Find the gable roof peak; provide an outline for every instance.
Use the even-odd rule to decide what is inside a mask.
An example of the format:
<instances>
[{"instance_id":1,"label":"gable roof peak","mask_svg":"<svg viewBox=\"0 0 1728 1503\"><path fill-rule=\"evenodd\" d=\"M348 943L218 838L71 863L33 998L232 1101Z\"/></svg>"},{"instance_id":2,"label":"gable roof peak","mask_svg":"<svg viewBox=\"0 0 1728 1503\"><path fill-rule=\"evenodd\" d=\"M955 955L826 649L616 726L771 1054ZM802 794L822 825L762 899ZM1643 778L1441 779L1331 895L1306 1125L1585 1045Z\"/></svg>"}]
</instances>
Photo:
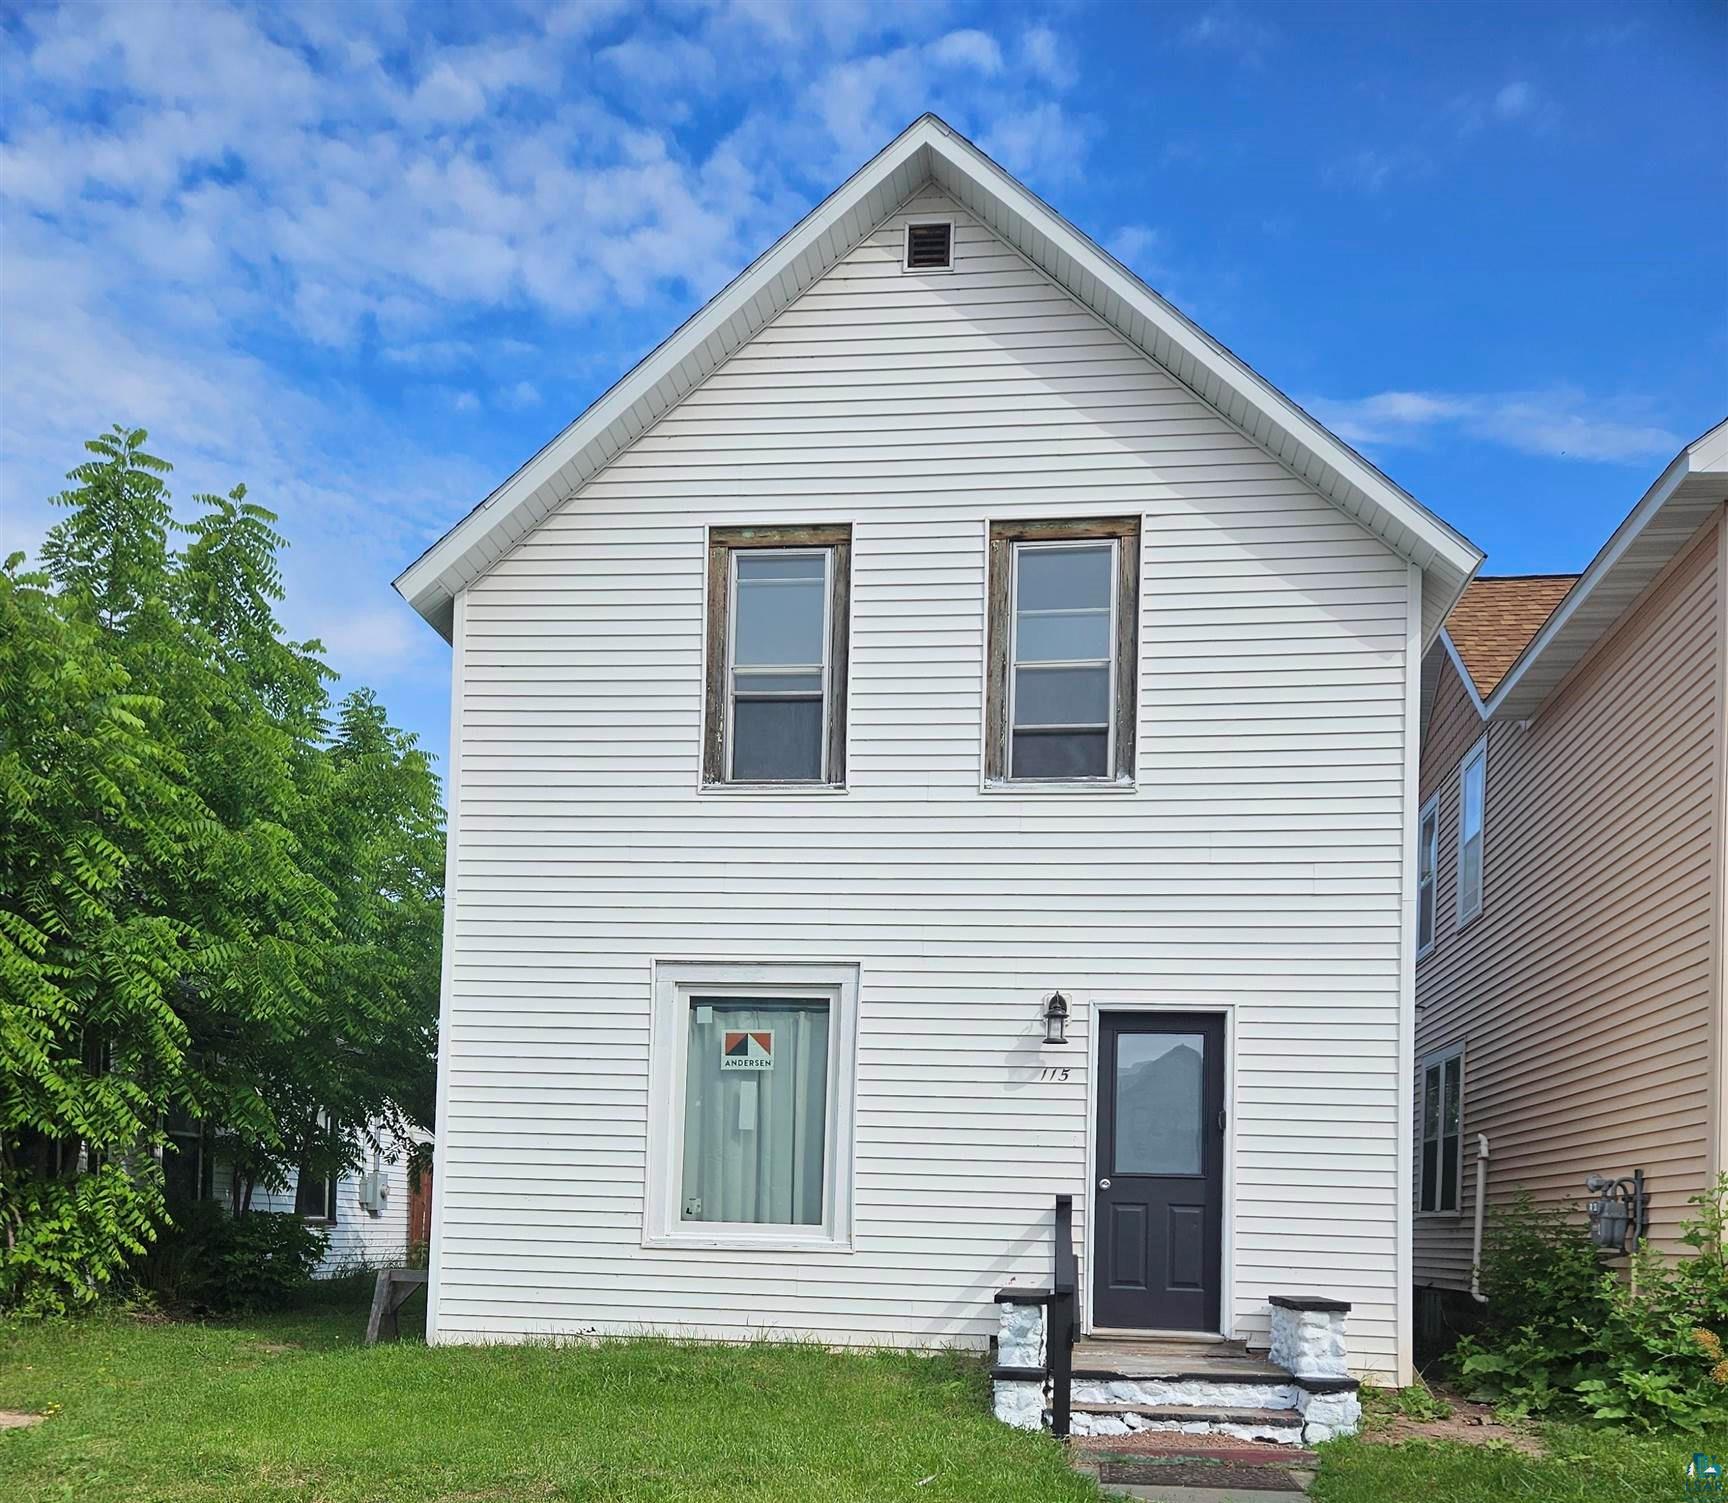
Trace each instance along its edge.
<instances>
[{"instance_id":1,"label":"gable roof peak","mask_svg":"<svg viewBox=\"0 0 1728 1503\"><path fill-rule=\"evenodd\" d=\"M1422 571L1423 641L1431 640L1482 557L1481 552L1174 307L937 115L928 111L917 118L402 572L394 586L442 635L450 636L454 598L831 268L927 179L1262 448Z\"/></svg>"}]
</instances>

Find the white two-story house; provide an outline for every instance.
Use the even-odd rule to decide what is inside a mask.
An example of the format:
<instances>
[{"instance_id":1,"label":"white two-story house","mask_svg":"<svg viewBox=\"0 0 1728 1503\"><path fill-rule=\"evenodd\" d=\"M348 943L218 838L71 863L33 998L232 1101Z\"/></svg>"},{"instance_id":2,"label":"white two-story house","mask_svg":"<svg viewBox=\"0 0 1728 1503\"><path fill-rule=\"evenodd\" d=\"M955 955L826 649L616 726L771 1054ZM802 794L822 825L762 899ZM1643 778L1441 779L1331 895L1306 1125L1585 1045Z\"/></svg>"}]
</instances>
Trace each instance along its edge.
<instances>
[{"instance_id":1,"label":"white two-story house","mask_svg":"<svg viewBox=\"0 0 1728 1503\"><path fill-rule=\"evenodd\" d=\"M1421 656L1481 559L1477 551L938 119L927 115L894 140L405 571L396 587L453 646L449 866L429 1331L439 1343L656 1330L724 1340L777 1333L834 1343L986 1346L998 1328L997 1296L1051 1283L1056 1196L1071 1196L1080 1324L1088 1335L1171 1334L1266 1347L1274 1295L1348 1304L1350 1367L1391 1382L1410 1374L1410 1180L1418 699Z\"/></svg>"}]
</instances>

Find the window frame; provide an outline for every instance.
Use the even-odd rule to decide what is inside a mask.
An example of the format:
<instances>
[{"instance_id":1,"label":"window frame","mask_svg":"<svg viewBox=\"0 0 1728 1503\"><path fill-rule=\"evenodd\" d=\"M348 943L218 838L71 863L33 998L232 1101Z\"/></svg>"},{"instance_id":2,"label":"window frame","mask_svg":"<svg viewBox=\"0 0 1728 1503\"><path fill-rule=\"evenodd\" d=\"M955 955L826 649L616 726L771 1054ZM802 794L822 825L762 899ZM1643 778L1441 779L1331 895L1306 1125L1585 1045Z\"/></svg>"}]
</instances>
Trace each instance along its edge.
<instances>
[{"instance_id":1,"label":"window frame","mask_svg":"<svg viewBox=\"0 0 1728 1503\"><path fill-rule=\"evenodd\" d=\"M860 976L857 964L718 960L656 960L651 967L651 1017L647 1138L641 1246L648 1248L849 1253L853 1250L857 1019ZM756 1223L684 1222L681 1217L689 1010L693 996L731 994L781 1000L826 1000L830 1010L827 1111L825 1120L822 1222L814 1227Z\"/></svg>"},{"instance_id":2,"label":"window frame","mask_svg":"<svg viewBox=\"0 0 1728 1503\"><path fill-rule=\"evenodd\" d=\"M1439 796L1436 792L1420 808L1418 822L1418 844L1416 858L1416 957L1419 961L1434 950L1438 939L1438 912ZM1428 902L1429 933L1425 943L1422 937L1423 900L1425 889ZM1428 862L1427 877L1422 876L1424 856Z\"/></svg>"},{"instance_id":3,"label":"window frame","mask_svg":"<svg viewBox=\"0 0 1728 1503\"><path fill-rule=\"evenodd\" d=\"M1486 860L1488 736L1484 733L1467 752L1459 762L1458 811L1455 840L1455 860L1456 914L1458 927L1463 928L1481 915L1485 908ZM1476 765L1481 767L1481 812L1479 836L1480 847L1473 904L1468 901L1465 876L1466 820L1469 803L1468 788L1471 771Z\"/></svg>"},{"instance_id":4,"label":"window frame","mask_svg":"<svg viewBox=\"0 0 1728 1503\"><path fill-rule=\"evenodd\" d=\"M1417 1092L1416 1195L1415 1214L1420 1217L1455 1219L1462 1217L1466 1102L1465 1091L1465 1044L1457 1043L1426 1052L1419 1061L1419 1088ZM1448 1065L1455 1067L1458 1089L1457 1157L1452 1186L1454 1204L1449 1208L1442 1206L1444 1146L1448 1136L1444 1124L1446 1071ZM1426 1129L1429 1072L1438 1069L1440 1099L1435 1142L1436 1179L1432 1206L1428 1205L1430 1185L1425 1171Z\"/></svg>"},{"instance_id":5,"label":"window frame","mask_svg":"<svg viewBox=\"0 0 1728 1503\"><path fill-rule=\"evenodd\" d=\"M909 216L902 229L902 250L901 271L907 274L950 274L955 270L957 245L956 225L952 217L940 215L930 216ZM947 264L939 266L913 266L911 262L911 249L912 229L916 226L945 226L949 231L948 250L949 254Z\"/></svg>"},{"instance_id":6,"label":"window frame","mask_svg":"<svg viewBox=\"0 0 1728 1503\"><path fill-rule=\"evenodd\" d=\"M295 1202L295 1213L306 1224L322 1226L334 1226L338 1224L338 1189L341 1176L337 1174L319 1176L313 1183L322 1183L324 1187L324 1208L322 1212L303 1212L299 1210L301 1186L307 1172L303 1165L296 1173Z\"/></svg>"},{"instance_id":7,"label":"window frame","mask_svg":"<svg viewBox=\"0 0 1728 1503\"><path fill-rule=\"evenodd\" d=\"M702 744L698 789L703 793L791 796L845 792L848 708L851 524L708 527L706 540L705 675ZM737 779L732 776L734 695L733 634L736 622L737 555L747 549L824 556L823 722L821 775L815 779Z\"/></svg>"},{"instance_id":8,"label":"window frame","mask_svg":"<svg viewBox=\"0 0 1728 1503\"><path fill-rule=\"evenodd\" d=\"M1124 517L990 522L987 527L987 574L983 791L1020 793L1131 792L1135 786L1138 707L1141 517ZM1057 546L1109 542L1112 546L1110 702L1105 775L1098 777L1012 777L1013 714L1018 627L1014 610L1018 588L1017 560L1022 546Z\"/></svg>"}]
</instances>

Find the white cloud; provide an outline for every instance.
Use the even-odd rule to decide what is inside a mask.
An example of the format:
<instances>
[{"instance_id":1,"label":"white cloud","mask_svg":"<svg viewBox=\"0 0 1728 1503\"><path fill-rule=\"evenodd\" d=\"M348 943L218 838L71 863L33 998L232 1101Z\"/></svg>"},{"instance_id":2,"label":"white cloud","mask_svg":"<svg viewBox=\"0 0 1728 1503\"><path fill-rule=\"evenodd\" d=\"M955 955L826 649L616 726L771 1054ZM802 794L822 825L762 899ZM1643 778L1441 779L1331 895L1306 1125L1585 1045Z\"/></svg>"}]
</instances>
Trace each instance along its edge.
<instances>
[{"instance_id":1,"label":"white cloud","mask_svg":"<svg viewBox=\"0 0 1728 1503\"><path fill-rule=\"evenodd\" d=\"M1151 265L1152 253L1161 247L1165 237L1161 231L1144 225L1126 225L1117 230L1106 243L1106 247L1119 261L1144 275Z\"/></svg>"},{"instance_id":2,"label":"white cloud","mask_svg":"<svg viewBox=\"0 0 1728 1503\"><path fill-rule=\"evenodd\" d=\"M1047 101L1000 119L985 132L979 145L1012 173L1032 179L1036 185L1065 181L1079 174L1095 127L1089 118L1069 115L1057 101Z\"/></svg>"},{"instance_id":3,"label":"white cloud","mask_svg":"<svg viewBox=\"0 0 1728 1503\"><path fill-rule=\"evenodd\" d=\"M92 2L19 12L0 57L8 120L0 154L6 261L0 301L0 540L34 549L80 441L117 419L149 427L153 446L177 463L176 494L227 490L240 479L284 518L293 629L326 638L337 668L386 671L417 694L441 695L445 671L428 633L424 652L405 651L387 580L521 457L494 432L503 423L550 431L572 415L560 404L597 390L921 111L934 107L1026 169L1051 177L1080 165L1087 135L1052 99L1075 79L1068 47L1051 27L958 26L946 3L891 8L863 0L680 0L646 16L623 0L512 4L439 34L448 14L398 1L345 9ZM706 114L699 131L680 124L697 98Z\"/></svg>"},{"instance_id":4,"label":"white cloud","mask_svg":"<svg viewBox=\"0 0 1728 1503\"><path fill-rule=\"evenodd\" d=\"M1543 91L1528 80L1513 78L1491 92L1469 92L1454 98L1447 108L1460 137L1470 137L1492 126L1510 127L1515 125L1539 132L1550 130L1559 120L1559 110Z\"/></svg>"},{"instance_id":5,"label":"white cloud","mask_svg":"<svg viewBox=\"0 0 1728 1503\"><path fill-rule=\"evenodd\" d=\"M1515 81L1507 84L1496 93L1493 104L1494 112L1503 119L1515 119L1529 114L1536 106L1536 96L1532 85L1524 81Z\"/></svg>"},{"instance_id":6,"label":"white cloud","mask_svg":"<svg viewBox=\"0 0 1728 1503\"><path fill-rule=\"evenodd\" d=\"M1366 447L1421 447L1454 432L1540 457L1629 464L1672 455L1682 445L1681 437L1648 418L1648 402L1636 399L1592 399L1576 389L1562 387L1546 391L1476 394L1391 391L1353 400L1312 399L1305 405L1347 442Z\"/></svg>"},{"instance_id":7,"label":"white cloud","mask_svg":"<svg viewBox=\"0 0 1728 1503\"><path fill-rule=\"evenodd\" d=\"M1258 64L1277 37L1273 27L1247 14L1232 0L1223 0L1203 11L1181 29L1179 36L1184 43L1192 47L1213 49L1231 54L1244 63Z\"/></svg>"},{"instance_id":8,"label":"white cloud","mask_svg":"<svg viewBox=\"0 0 1728 1503\"><path fill-rule=\"evenodd\" d=\"M1323 181L1330 186L1355 189L1374 195L1396 180L1422 176L1432 167L1425 154L1412 148L1384 147L1364 147L1329 164L1322 173Z\"/></svg>"},{"instance_id":9,"label":"white cloud","mask_svg":"<svg viewBox=\"0 0 1728 1503\"><path fill-rule=\"evenodd\" d=\"M998 74L1003 68L1003 54L997 41L987 33L974 29L952 31L929 45L928 56L939 65L970 67L987 76Z\"/></svg>"},{"instance_id":10,"label":"white cloud","mask_svg":"<svg viewBox=\"0 0 1728 1503\"><path fill-rule=\"evenodd\" d=\"M1078 71L1072 49L1066 41L1047 25L1035 25L1022 32L1020 43L1021 53L1027 67L1035 74L1059 90L1070 88L1077 81Z\"/></svg>"}]
</instances>

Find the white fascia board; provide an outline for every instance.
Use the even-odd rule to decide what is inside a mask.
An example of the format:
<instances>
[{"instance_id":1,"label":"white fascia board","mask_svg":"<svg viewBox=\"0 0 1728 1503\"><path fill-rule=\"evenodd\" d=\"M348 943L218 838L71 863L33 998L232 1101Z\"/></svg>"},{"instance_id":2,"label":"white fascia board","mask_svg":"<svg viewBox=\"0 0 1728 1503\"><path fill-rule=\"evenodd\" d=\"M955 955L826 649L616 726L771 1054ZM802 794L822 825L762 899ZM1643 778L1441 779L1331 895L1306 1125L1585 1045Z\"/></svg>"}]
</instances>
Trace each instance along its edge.
<instances>
[{"instance_id":1,"label":"white fascia board","mask_svg":"<svg viewBox=\"0 0 1728 1503\"><path fill-rule=\"evenodd\" d=\"M1425 595L1442 619L1484 557L1467 539L1433 515L987 157L984 153L933 115L924 115L843 184L400 575L394 587L432 624L447 633L450 599L504 551L495 539L521 537L560 497L549 497L543 489L590 445L600 446L610 429L644 400L663 396L681 369L717 333L727 350L742 344L754 327L744 316L759 296L774 314L791 302L782 274L921 151L940 183L936 159L991 198L1010 226L1039 232L1074 265L1156 329L1194 366L1268 418L1276 432L1267 450L1289 465L1284 439L1317 461L1328 484L1316 488L1360 493L1377 515L1359 519L1399 554L1425 570ZM841 236L819 258L818 276L842 257L855 237ZM1055 278L1065 286L1078 277Z\"/></svg>"},{"instance_id":2,"label":"white fascia board","mask_svg":"<svg viewBox=\"0 0 1728 1503\"><path fill-rule=\"evenodd\" d=\"M1449 632L1442 628L1439 638L1458 675L1464 684L1473 707L1481 718L1487 718L1486 706L1478 691L1471 674L1461 657Z\"/></svg>"},{"instance_id":3,"label":"white fascia board","mask_svg":"<svg viewBox=\"0 0 1728 1503\"><path fill-rule=\"evenodd\" d=\"M1527 671L1566 630L1627 553L1690 479L1716 476L1728 496L1728 421L1724 421L1681 450L1613 533L1495 689L1484 710L1485 718L1495 718L1509 713L1512 718L1526 718L1539 706L1518 693Z\"/></svg>"},{"instance_id":4,"label":"white fascia board","mask_svg":"<svg viewBox=\"0 0 1728 1503\"><path fill-rule=\"evenodd\" d=\"M777 308L789 301L775 284L787 266L815 244L840 220L922 147L917 124L849 179L645 358L396 578L394 588L435 625L445 593L437 583L451 569L461 567L481 540L503 526L572 458L661 383L718 331L762 294ZM839 253L824 261L838 261Z\"/></svg>"},{"instance_id":5,"label":"white fascia board","mask_svg":"<svg viewBox=\"0 0 1728 1503\"><path fill-rule=\"evenodd\" d=\"M967 140L932 117L927 117L937 133L930 143L934 154L996 195L1008 212L1026 219L1107 290L1154 325L1200 367L1269 415L1290 437L1366 495L1426 548L1467 579L1481 563L1485 555L1453 528L1437 517L1162 297ZM1396 551L1425 569L1430 561L1405 544Z\"/></svg>"}]
</instances>

